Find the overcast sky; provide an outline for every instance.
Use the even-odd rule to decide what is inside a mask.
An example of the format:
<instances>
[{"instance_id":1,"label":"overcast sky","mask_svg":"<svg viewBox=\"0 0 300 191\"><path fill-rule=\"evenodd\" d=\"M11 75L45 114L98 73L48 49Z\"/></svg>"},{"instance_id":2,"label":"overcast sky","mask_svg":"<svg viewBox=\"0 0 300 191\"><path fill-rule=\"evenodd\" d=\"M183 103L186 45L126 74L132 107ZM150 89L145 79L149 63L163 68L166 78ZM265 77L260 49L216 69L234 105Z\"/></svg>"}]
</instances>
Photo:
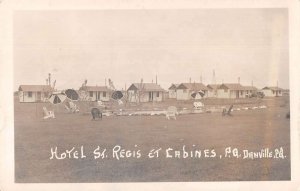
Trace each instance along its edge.
<instances>
[{"instance_id":1,"label":"overcast sky","mask_svg":"<svg viewBox=\"0 0 300 191\"><path fill-rule=\"evenodd\" d=\"M117 88L121 89L135 82L140 82L142 77L144 82L154 81L157 73L159 83L166 89L173 83L188 82L190 78L198 83L202 74L202 80L204 84L212 83L214 69L216 74L216 82L237 83L239 77L242 85L251 85L251 80L257 87L270 86L276 86L277 81L281 87L288 88L289 84L288 35L288 13L286 9L189 9L185 10L110 10L88 11L19 11L14 14L14 69L15 89L22 84L45 84L48 73L52 73L52 78L57 80L56 87L60 89L71 88L78 89L86 78L89 85L104 85L105 79L111 78Z\"/></svg>"}]
</instances>

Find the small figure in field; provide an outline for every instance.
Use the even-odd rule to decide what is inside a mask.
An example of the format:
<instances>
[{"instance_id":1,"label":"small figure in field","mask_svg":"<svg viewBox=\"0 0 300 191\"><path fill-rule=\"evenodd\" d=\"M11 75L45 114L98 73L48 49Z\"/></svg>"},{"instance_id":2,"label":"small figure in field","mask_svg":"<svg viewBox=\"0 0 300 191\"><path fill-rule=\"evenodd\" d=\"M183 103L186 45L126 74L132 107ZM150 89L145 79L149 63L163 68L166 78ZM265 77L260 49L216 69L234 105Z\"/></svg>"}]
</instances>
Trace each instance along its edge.
<instances>
[{"instance_id":1,"label":"small figure in field","mask_svg":"<svg viewBox=\"0 0 300 191\"><path fill-rule=\"evenodd\" d=\"M96 120L94 119L98 118L102 120L102 112L97 108L92 108L91 110L92 118L93 116L92 120Z\"/></svg>"},{"instance_id":2,"label":"small figure in field","mask_svg":"<svg viewBox=\"0 0 300 191\"><path fill-rule=\"evenodd\" d=\"M228 112L224 107L222 114L222 116L227 116L225 115L232 116L231 112L233 108L233 105L231 105L228 110Z\"/></svg>"}]
</instances>

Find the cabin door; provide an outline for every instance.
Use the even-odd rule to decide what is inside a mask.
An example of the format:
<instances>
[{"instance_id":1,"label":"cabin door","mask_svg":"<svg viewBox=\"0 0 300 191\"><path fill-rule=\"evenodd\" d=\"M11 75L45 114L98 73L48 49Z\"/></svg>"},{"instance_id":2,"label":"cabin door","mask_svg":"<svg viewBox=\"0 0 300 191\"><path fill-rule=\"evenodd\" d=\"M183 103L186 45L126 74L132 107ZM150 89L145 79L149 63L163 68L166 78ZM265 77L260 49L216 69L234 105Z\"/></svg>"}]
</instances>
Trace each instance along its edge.
<instances>
[{"instance_id":1,"label":"cabin door","mask_svg":"<svg viewBox=\"0 0 300 191\"><path fill-rule=\"evenodd\" d=\"M149 92L149 101L153 101L153 92Z\"/></svg>"},{"instance_id":2,"label":"cabin door","mask_svg":"<svg viewBox=\"0 0 300 191\"><path fill-rule=\"evenodd\" d=\"M41 92L37 92L36 96L36 100L39 101L41 101Z\"/></svg>"},{"instance_id":3,"label":"cabin door","mask_svg":"<svg viewBox=\"0 0 300 191\"><path fill-rule=\"evenodd\" d=\"M100 92L96 92L96 99L99 100L100 100Z\"/></svg>"}]
</instances>

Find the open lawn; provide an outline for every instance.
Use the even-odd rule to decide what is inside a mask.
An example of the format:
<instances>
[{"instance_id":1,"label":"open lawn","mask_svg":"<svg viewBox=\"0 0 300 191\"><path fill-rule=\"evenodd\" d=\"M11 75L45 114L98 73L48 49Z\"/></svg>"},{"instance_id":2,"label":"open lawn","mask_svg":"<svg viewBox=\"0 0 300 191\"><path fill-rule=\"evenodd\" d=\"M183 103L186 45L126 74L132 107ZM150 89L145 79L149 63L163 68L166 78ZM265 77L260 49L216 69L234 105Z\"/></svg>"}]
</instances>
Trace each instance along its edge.
<instances>
[{"instance_id":1,"label":"open lawn","mask_svg":"<svg viewBox=\"0 0 300 191\"><path fill-rule=\"evenodd\" d=\"M211 113L179 115L176 120L168 120L163 116L110 116L98 121L92 121L91 116L82 113L68 114L61 106L53 107L44 103L23 103L15 102L15 182L32 182L36 183L45 182L146 182L153 181L157 182L182 181L241 181L274 180L290 180L290 121L285 117L289 109L288 97L264 99L258 102L250 102L245 104L263 104L269 106L265 109L234 111L232 117L222 117L220 113ZM243 157L243 150L258 151L267 147L274 153L274 149L282 147L286 158L264 158L252 159L234 158L231 154L231 158L225 158L224 151L226 147L238 148L240 153ZM217 157L205 158L203 151L201 158L174 158L174 151L173 158L166 158L165 150L170 147L181 151L184 144L187 151L210 149L215 151ZM59 152L75 147L79 152L82 145L86 158L76 159L50 160L51 154L50 149L57 147ZM113 158L113 148L116 144L132 151L140 150L141 158L132 157L119 159ZM42 108L43 104L55 110L56 118L43 120ZM98 147L107 149L107 158L101 159L94 159L93 151ZM148 158L147 154L151 149L162 148L159 158ZM216 101L211 101L208 105L213 106ZM182 107L188 107L188 103L183 103ZM151 107L151 105L144 104L144 106ZM158 105L152 107L161 107Z\"/></svg>"}]
</instances>

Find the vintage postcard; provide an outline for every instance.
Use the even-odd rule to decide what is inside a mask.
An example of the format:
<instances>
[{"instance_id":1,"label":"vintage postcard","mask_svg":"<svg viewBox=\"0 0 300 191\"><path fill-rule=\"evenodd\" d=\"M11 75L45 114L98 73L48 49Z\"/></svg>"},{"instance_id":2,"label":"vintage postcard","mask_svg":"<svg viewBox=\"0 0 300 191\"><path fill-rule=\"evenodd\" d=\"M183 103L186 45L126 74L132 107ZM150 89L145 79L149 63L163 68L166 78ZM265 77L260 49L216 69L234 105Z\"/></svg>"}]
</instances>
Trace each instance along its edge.
<instances>
[{"instance_id":1,"label":"vintage postcard","mask_svg":"<svg viewBox=\"0 0 300 191\"><path fill-rule=\"evenodd\" d=\"M11 90L13 131L13 183L19 185L37 183L171 183L232 182L284 182L289 186L294 179L292 160L294 154L292 150L293 141L292 134L292 119L298 117L297 113L293 117L296 95L294 85L292 52L290 39L291 11L288 6L278 7L267 7L187 8L183 6L178 8L78 9L18 9L12 11L12 85Z\"/></svg>"}]
</instances>

